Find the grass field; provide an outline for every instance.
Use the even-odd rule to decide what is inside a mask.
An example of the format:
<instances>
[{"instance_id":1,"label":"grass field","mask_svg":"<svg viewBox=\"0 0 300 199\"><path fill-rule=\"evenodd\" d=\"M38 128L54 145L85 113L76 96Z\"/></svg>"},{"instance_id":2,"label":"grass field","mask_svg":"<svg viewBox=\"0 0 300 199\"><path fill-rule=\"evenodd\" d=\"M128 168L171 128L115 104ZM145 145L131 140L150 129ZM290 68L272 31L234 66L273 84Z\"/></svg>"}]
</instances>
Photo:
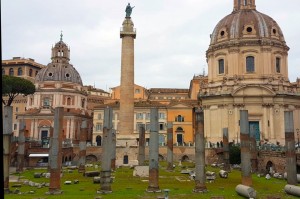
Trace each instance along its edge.
<instances>
[{"instance_id":1,"label":"grass field","mask_svg":"<svg viewBox=\"0 0 300 199\"><path fill-rule=\"evenodd\" d=\"M133 177L133 169L126 167L118 168L113 174L114 180L111 186L113 192L109 194L97 194L96 191L100 188L100 184L93 184L93 177L83 177L83 174L75 170L71 173L68 172L67 168L64 168L64 174L61 180L61 189L64 193L60 195L48 195L44 194L50 189L47 187L37 188L25 185L21 182L10 182L10 190L13 191L19 189L22 194L5 194L5 199L75 199L79 198L86 199L92 199L96 198L107 199L140 199L142 198L155 199L159 196L163 196L165 193L147 193L146 190L148 186L147 178ZM166 162L160 162L159 179L159 186L161 190L169 189L169 199L183 199L210 198L214 196L222 196L227 199L244 198L236 194L235 186L241 183L241 173L237 170L232 171L227 179L220 178L218 175L214 182L206 184L208 192L203 194L192 193L196 183L188 177L189 175L179 173L183 169L187 169L195 166L191 163L182 163L181 167L177 166L173 172L166 171ZM258 199L271 198L297 198L286 194L283 189L286 184L285 180L272 179L268 180L263 177L257 177L257 175L253 175L253 187L257 192ZM20 176L21 180L27 179L38 183L50 181L46 178L34 178L34 172L47 172L47 170L35 168L36 169L27 170L22 173L14 175ZM63 182L67 180L73 181L75 180L79 180L78 184L65 185ZM219 168L206 167L206 170L213 171L218 174ZM20 188L11 187L15 184L22 184ZM25 193L30 191L34 191L33 194ZM91 168L86 168L89 170L96 170ZM101 170L100 166L97 170Z\"/></svg>"}]
</instances>

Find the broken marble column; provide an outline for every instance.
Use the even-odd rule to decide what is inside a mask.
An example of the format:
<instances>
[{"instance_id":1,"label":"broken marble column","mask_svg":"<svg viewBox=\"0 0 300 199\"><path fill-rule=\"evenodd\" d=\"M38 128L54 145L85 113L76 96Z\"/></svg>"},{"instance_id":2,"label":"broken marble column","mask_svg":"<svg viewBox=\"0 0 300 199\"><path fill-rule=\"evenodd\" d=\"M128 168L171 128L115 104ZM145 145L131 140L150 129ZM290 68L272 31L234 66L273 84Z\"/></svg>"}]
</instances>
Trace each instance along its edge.
<instances>
[{"instance_id":1,"label":"broken marble column","mask_svg":"<svg viewBox=\"0 0 300 199\"><path fill-rule=\"evenodd\" d=\"M250 145L251 161L251 167L253 173L254 171L254 173L258 171L258 161L257 154L256 143L255 130L253 125L251 129L250 127Z\"/></svg>"},{"instance_id":2,"label":"broken marble column","mask_svg":"<svg viewBox=\"0 0 300 199\"><path fill-rule=\"evenodd\" d=\"M104 118L103 135L102 156L100 178L101 176L100 185L100 189L96 192L99 193L110 193L112 192L111 185L111 163L113 146L112 145L112 133L113 123L112 125L113 112L111 107L108 107L104 109Z\"/></svg>"},{"instance_id":3,"label":"broken marble column","mask_svg":"<svg viewBox=\"0 0 300 199\"><path fill-rule=\"evenodd\" d=\"M207 189L205 183L206 179L205 170L205 150L204 129L204 114L202 109L198 107L195 111L196 126L195 139L195 187L193 191L194 192L199 193L203 193L207 192Z\"/></svg>"},{"instance_id":4,"label":"broken marble column","mask_svg":"<svg viewBox=\"0 0 300 199\"><path fill-rule=\"evenodd\" d=\"M111 129L111 143L112 147L111 156L111 170L115 170L116 168L116 131L115 129Z\"/></svg>"},{"instance_id":5,"label":"broken marble column","mask_svg":"<svg viewBox=\"0 0 300 199\"><path fill-rule=\"evenodd\" d=\"M150 111L150 134L149 153L149 185L147 189L148 192L160 192L158 179L159 181L159 170L158 166L159 162L158 163L159 147L159 135L158 128L159 130L158 115L158 108L151 108Z\"/></svg>"},{"instance_id":6,"label":"broken marble column","mask_svg":"<svg viewBox=\"0 0 300 199\"><path fill-rule=\"evenodd\" d=\"M224 170L228 172L230 172L231 169L230 168L229 150L229 143L228 139L229 137L228 132L228 128L223 128L223 146L224 162Z\"/></svg>"},{"instance_id":7,"label":"broken marble column","mask_svg":"<svg viewBox=\"0 0 300 199\"><path fill-rule=\"evenodd\" d=\"M167 125L167 170L172 171L173 169L173 124L172 122L168 122Z\"/></svg>"},{"instance_id":8,"label":"broken marble column","mask_svg":"<svg viewBox=\"0 0 300 199\"><path fill-rule=\"evenodd\" d=\"M237 185L235 189L238 194L244 197L252 199L253 197L253 199L256 198L257 193L256 192L252 187L247 186L240 184L238 185Z\"/></svg>"},{"instance_id":9,"label":"broken marble column","mask_svg":"<svg viewBox=\"0 0 300 199\"><path fill-rule=\"evenodd\" d=\"M291 111L286 111L284 112L285 136L286 156L286 165L287 179L287 183L291 185L297 185L297 173L296 160L295 147L294 128L293 112Z\"/></svg>"},{"instance_id":10,"label":"broken marble column","mask_svg":"<svg viewBox=\"0 0 300 199\"><path fill-rule=\"evenodd\" d=\"M24 160L25 144L25 131L26 129L25 122L24 120L20 120L19 127L19 131L18 144L18 148L17 165L17 171L19 172L23 172L24 164Z\"/></svg>"},{"instance_id":11,"label":"broken marble column","mask_svg":"<svg viewBox=\"0 0 300 199\"><path fill-rule=\"evenodd\" d=\"M63 127L63 120L64 108L62 107L56 107L54 111L54 125L53 134L50 138L49 160L50 175L50 179L49 192L46 193L48 194L62 194L60 182L62 162L62 147Z\"/></svg>"},{"instance_id":12,"label":"broken marble column","mask_svg":"<svg viewBox=\"0 0 300 199\"><path fill-rule=\"evenodd\" d=\"M139 151L138 162L139 166L144 166L145 158L145 129L144 124L139 126Z\"/></svg>"},{"instance_id":13,"label":"broken marble column","mask_svg":"<svg viewBox=\"0 0 300 199\"><path fill-rule=\"evenodd\" d=\"M10 155L11 139L13 130L12 129L12 123L13 111L13 107L11 106L4 106L3 109L3 167L4 187L4 191L5 193L9 192L9 175L10 159Z\"/></svg>"},{"instance_id":14,"label":"broken marble column","mask_svg":"<svg viewBox=\"0 0 300 199\"><path fill-rule=\"evenodd\" d=\"M83 173L85 172L86 156L86 143L88 131L87 122L87 120L83 120L81 125L80 134L79 151L78 172Z\"/></svg>"},{"instance_id":15,"label":"broken marble column","mask_svg":"<svg viewBox=\"0 0 300 199\"><path fill-rule=\"evenodd\" d=\"M240 129L241 149L241 164L242 180L242 184L246 186L252 186L251 166L251 162L250 145L249 126L248 115L248 110L240 110Z\"/></svg>"}]
</instances>

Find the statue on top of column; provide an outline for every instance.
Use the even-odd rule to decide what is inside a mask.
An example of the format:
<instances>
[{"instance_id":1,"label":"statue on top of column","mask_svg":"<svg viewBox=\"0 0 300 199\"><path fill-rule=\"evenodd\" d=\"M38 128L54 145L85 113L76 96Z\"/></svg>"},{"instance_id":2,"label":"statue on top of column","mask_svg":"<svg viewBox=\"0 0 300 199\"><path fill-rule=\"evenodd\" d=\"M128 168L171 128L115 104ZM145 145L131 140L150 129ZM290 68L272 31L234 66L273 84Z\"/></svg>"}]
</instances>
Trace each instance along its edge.
<instances>
[{"instance_id":1,"label":"statue on top of column","mask_svg":"<svg viewBox=\"0 0 300 199\"><path fill-rule=\"evenodd\" d=\"M131 7L130 3L129 2L125 10L126 14L126 18L130 18L132 11L132 9L136 6Z\"/></svg>"}]
</instances>

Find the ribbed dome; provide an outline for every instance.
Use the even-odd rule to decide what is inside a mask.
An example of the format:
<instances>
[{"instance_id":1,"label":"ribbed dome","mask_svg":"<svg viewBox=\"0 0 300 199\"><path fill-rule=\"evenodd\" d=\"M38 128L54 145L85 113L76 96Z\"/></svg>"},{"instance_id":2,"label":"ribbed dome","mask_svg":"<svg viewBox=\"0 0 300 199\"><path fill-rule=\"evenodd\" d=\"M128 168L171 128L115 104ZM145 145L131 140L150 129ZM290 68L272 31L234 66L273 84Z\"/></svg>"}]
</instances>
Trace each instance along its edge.
<instances>
[{"instance_id":1,"label":"ribbed dome","mask_svg":"<svg viewBox=\"0 0 300 199\"><path fill-rule=\"evenodd\" d=\"M249 10L246 6L245 9L236 9L230 14L223 18L217 25L211 35L211 40L210 45L214 46L213 45L230 41L230 42L234 41L235 45L245 40L252 40L252 45L254 40L264 40L264 42L270 42L270 45L275 45L286 46L284 37L282 32L279 26L274 19L264 14L259 12L255 9L255 5L251 7L249 5Z\"/></svg>"},{"instance_id":2,"label":"ribbed dome","mask_svg":"<svg viewBox=\"0 0 300 199\"><path fill-rule=\"evenodd\" d=\"M47 65L48 66L44 68L39 71L35 79L35 82L54 81L60 81L71 82L82 85L82 81L80 76L76 69L69 63L70 57L70 50L67 45L62 40L62 34L61 37L60 41L56 43L54 47L52 47L52 56L51 58L52 62Z\"/></svg>"},{"instance_id":3,"label":"ribbed dome","mask_svg":"<svg viewBox=\"0 0 300 199\"><path fill-rule=\"evenodd\" d=\"M62 64L64 63L49 63L47 66L39 71L35 79L35 82L55 81L62 81L71 82L82 85L82 81L80 76L76 69L70 64L68 63Z\"/></svg>"}]
</instances>

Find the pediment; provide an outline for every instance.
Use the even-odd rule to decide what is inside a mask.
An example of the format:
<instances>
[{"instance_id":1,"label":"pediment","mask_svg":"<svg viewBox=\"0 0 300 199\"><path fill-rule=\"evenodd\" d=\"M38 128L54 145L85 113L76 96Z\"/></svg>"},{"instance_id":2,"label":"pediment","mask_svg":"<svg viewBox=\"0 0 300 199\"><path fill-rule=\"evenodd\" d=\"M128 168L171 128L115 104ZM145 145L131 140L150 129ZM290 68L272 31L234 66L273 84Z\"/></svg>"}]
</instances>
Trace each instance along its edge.
<instances>
[{"instance_id":1,"label":"pediment","mask_svg":"<svg viewBox=\"0 0 300 199\"><path fill-rule=\"evenodd\" d=\"M273 90L265 86L261 85L245 85L236 89L232 92L232 96L261 96L259 97L266 96L275 96L276 94Z\"/></svg>"},{"instance_id":2,"label":"pediment","mask_svg":"<svg viewBox=\"0 0 300 199\"><path fill-rule=\"evenodd\" d=\"M173 104L174 103L171 104L167 107L172 108L191 108L191 106L183 103L179 103Z\"/></svg>"}]
</instances>

